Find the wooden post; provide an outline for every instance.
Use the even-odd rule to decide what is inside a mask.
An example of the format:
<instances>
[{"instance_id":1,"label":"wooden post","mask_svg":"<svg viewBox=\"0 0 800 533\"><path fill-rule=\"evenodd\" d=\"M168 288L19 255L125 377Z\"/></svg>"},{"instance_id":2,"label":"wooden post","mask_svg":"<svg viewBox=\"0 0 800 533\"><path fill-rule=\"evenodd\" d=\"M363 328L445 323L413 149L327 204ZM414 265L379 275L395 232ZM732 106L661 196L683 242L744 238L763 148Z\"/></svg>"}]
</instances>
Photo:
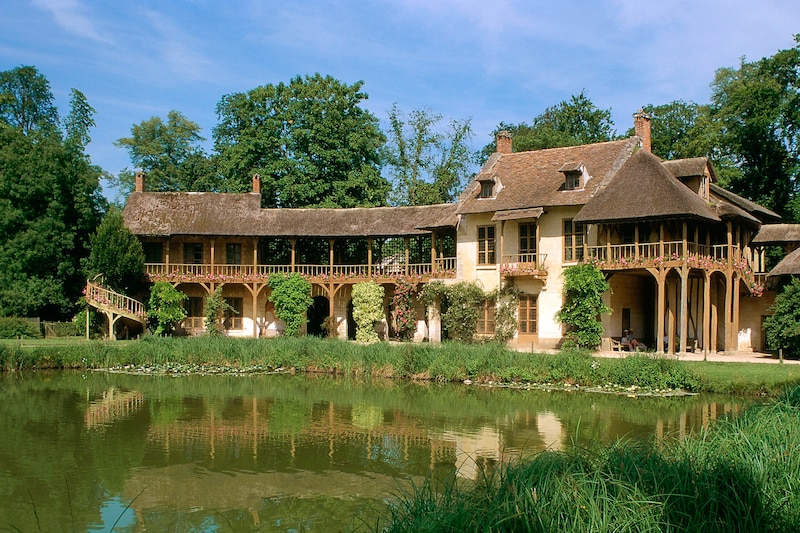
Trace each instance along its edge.
<instances>
[{"instance_id":1,"label":"wooden post","mask_svg":"<svg viewBox=\"0 0 800 533\"><path fill-rule=\"evenodd\" d=\"M709 344L711 335L710 332L711 320L710 322L711 306L711 285L711 274L708 270L704 270L704 285L703 308L703 327L702 340L704 359L706 361L710 348Z\"/></svg>"},{"instance_id":2,"label":"wooden post","mask_svg":"<svg viewBox=\"0 0 800 533\"><path fill-rule=\"evenodd\" d=\"M664 346L665 328L665 318L666 288L665 283L666 273L663 269L659 268L657 278L657 336L656 340L657 346L656 352L665 352L668 348L669 344L668 342L666 347Z\"/></svg>"}]
</instances>

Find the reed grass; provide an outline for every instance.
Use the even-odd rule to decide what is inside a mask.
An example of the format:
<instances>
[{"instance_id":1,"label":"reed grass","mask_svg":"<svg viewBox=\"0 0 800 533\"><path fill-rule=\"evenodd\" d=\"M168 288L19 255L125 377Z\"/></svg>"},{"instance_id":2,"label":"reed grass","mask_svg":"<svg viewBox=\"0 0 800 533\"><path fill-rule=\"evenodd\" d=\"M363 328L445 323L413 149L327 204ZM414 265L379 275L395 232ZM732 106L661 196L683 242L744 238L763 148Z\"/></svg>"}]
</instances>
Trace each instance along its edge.
<instances>
[{"instance_id":1,"label":"reed grass","mask_svg":"<svg viewBox=\"0 0 800 533\"><path fill-rule=\"evenodd\" d=\"M398 495L384 521L388 533L471 531L514 532L586 531L607 532L697 532L757 531L778 533L800 531L800 455L800 387L793 389L771 404L751 407L742 416L717 422L695 437L658 443L617 442L612 445L544 452L494 470L486 470L476 482L432 480Z\"/></svg>"},{"instance_id":2,"label":"reed grass","mask_svg":"<svg viewBox=\"0 0 800 533\"><path fill-rule=\"evenodd\" d=\"M147 368L153 371L179 372L232 371L265 371L276 370L428 380L446 382L470 380L477 383L529 384L636 389L769 395L775 396L792 384L800 383L800 365L761 365L741 363L714 363L688 362L651 354L633 354L623 359L594 358L586 351L564 351L554 354L515 352L497 344L467 344L452 342L439 345L406 343L377 343L368 345L346 341L309 337L264 339L217 337L190 338L145 337L137 341L77 341L65 343L44 340L0 342L0 369L8 371L53 368L101 369L106 368Z\"/></svg>"}]
</instances>

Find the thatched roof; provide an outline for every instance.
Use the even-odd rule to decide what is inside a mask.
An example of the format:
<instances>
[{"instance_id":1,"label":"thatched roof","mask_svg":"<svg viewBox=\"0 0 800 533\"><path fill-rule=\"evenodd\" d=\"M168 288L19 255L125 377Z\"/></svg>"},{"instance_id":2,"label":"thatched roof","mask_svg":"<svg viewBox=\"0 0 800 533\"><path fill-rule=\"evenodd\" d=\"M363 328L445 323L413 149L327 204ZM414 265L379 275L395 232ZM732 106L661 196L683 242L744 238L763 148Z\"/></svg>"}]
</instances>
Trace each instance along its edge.
<instances>
[{"instance_id":1,"label":"thatched roof","mask_svg":"<svg viewBox=\"0 0 800 533\"><path fill-rule=\"evenodd\" d=\"M762 245L781 245L794 242L800 242L800 224L766 224L761 226L757 235L753 238L752 243Z\"/></svg>"},{"instance_id":2,"label":"thatched roof","mask_svg":"<svg viewBox=\"0 0 800 533\"><path fill-rule=\"evenodd\" d=\"M659 158L646 150L639 150L628 159L622 167L596 195L590 199L574 218L576 222L588 223L601 222L626 222L647 219L686 218L719 222L720 218L707 206L703 199L682 183L664 166Z\"/></svg>"},{"instance_id":3,"label":"thatched roof","mask_svg":"<svg viewBox=\"0 0 800 533\"><path fill-rule=\"evenodd\" d=\"M692 177L702 176L708 173L712 182L716 182L716 177L712 167L707 157L696 157L674 160L662 161L663 166L678 179Z\"/></svg>"},{"instance_id":4,"label":"thatched roof","mask_svg":"<svg viewBox=\"0 0 800 533\"><path fill-rule=\"evenodd\" d=\"M760 222L765 223L775 222L781 219L780 215L767 208L716 185L712 184L710 187L711 194L724 199L758 218Z\"/></svg>"},{"instance_id":5,"label":"thatched roof","mask_svg":"<svg viewBox=\"0 0 800 533\"><path fill-rule=\"evenodd\" d=\"M584 145L513 153L494 153L472 182L467 186L459 201L458 213L484 213L528 208L584 204L603 182L615 174L639 144L638 136L622 140ZM577 162L582 163L591 178L582 190L564 190L565 180L564 170L579 166ZM496 179L502 187L494 198L478 198L480 191L480 181Z\"/></svg>"},{"instance_id":6,"label":"thatched roof","mask_svg":"<svg viewBox=\"0 0 800 533\"><path fill-rule=\"evenodd\" d=\"M157 193L135 192L130 195L123 213L126 226L136 235L159 236L182 235L233 236L321 237L406 236L429 234L432 228L454 227L457 221L455 204L412 207L389 207L338 209L323 208L295 209L261 209L259 194L183 193Z\"/></svg>"},{"instance_id":7,"label":"thatched roof","mask_svg":"<svg viewBox=\"0 0 800 533\"><path fill-rule=\"evenodd\" d=\"M800 275L800 247L785 256L768 274L768 277L786 275Z\"/></svg>"}]
</instances>

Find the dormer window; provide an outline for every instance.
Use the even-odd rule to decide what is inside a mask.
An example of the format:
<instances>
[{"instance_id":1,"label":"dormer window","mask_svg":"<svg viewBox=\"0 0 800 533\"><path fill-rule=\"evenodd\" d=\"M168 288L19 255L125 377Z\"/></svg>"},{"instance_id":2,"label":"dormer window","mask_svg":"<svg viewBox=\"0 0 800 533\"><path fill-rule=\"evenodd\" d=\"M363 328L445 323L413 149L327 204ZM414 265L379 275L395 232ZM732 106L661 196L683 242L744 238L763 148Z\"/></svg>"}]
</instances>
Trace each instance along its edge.
<instances>
[{"instance_id":1,"label":"dormer window","mask_svg":"<svg viewBox=\"0 0 800 533\"><path fill-rule=\"evenodd\" d=\"M481 188L479 198L490 198L494 196L494 182L490 180L480 182Z\"/></svg>"},{"instance_id":2,"label":"dormer window","mask_svg":"<svg viewBox=\"0 0 800 533\"><path fill-rule=\"evenodd\" d=\"M477 198L482 199L495 198L502 188L502 186L498 178L496 176L488 179L478 179L480 187L477 193Z\"/></svg>"},{"instance_id":3,"label":"dormer window","mask_svg":"<svg viewBox=\"0 0 800 533\"><path fill-rule=\"evenodd\" d=\"M571 163L566 163L558 170L565 175L564 190L579 190L583 189L588 181L591 177L588 173L584 164L580 163L570 162Z\"/></svg>"}]
</instances>

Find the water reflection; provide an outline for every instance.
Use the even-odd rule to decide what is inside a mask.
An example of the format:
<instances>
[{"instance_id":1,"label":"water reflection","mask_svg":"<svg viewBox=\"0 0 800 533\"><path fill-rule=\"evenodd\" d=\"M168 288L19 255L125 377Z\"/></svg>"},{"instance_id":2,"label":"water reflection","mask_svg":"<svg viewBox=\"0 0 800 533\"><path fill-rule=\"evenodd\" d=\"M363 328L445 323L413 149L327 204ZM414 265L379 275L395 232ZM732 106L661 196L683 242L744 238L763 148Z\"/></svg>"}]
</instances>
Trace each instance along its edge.
<instances>
[{"instance_id":1,"label":"water reflection","mask_svg":"<svg viewBox=\"0 0 800 533\"><path fill-rule=\"evenodd\" d=\"M481 470L525 454L599 440L682 437L720 416L741 411L745 402L727 397L641 398L392 382L363 383L355 380L300 376L186 377L181 378L106 374L47 373L1 376L0 413L7 433L0 442L0 528L25 531L109 530L116 521L117 530L278 531L331 531L375 524L390 497L411 482L432 476L476 479Z\"/></svg>"}]
</instances>

